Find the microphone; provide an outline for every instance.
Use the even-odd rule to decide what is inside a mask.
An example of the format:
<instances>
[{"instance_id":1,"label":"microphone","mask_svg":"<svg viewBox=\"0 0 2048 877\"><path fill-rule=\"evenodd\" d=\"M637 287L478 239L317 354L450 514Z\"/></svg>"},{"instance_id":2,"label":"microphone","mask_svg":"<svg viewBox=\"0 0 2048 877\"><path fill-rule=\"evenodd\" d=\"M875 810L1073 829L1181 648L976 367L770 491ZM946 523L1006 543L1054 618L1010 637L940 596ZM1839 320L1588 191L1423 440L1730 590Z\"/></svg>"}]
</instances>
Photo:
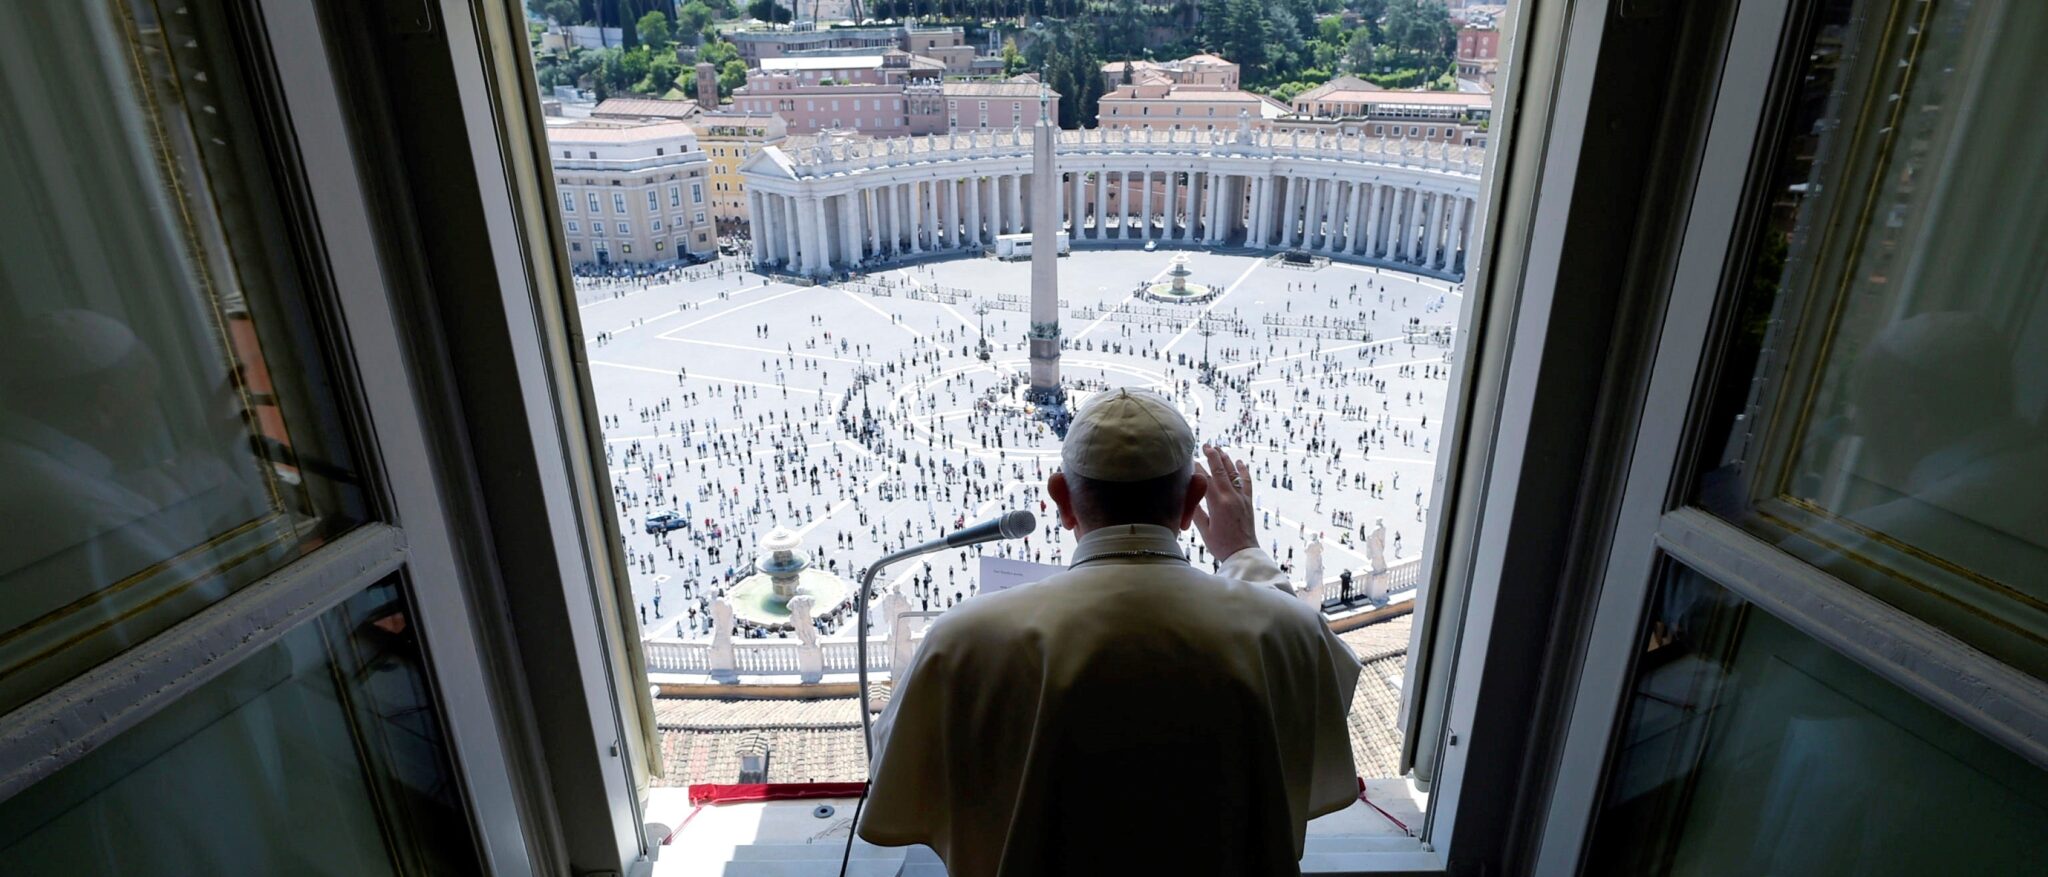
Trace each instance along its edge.
<instances>
[{"instance_id":1,"label":"microphone","mask_svg":"<svg viewBox=\"0 0 2048 877\"><path fill-rule=\"evenodd\" d=\"M1020 538L1032 532L1036 523L1035 516L1029 511L1018 510L1009 512L965 528L950 533L941 540L946 548L957 548L997 540Z\"/></svg>"}]
</instances>

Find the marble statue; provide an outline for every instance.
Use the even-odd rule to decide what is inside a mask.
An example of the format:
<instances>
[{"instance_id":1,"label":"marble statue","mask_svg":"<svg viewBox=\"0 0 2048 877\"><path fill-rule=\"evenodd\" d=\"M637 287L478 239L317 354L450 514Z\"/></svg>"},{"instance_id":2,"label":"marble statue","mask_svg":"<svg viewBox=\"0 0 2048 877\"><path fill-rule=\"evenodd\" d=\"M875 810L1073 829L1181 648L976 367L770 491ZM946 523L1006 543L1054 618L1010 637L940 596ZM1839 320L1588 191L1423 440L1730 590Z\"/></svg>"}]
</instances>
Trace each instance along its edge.
<instances>
[{"instance_id":1,"label":"marble statue","mask_svg":"<svg viewBox=\"0 0 2048 877\"><path fill-rule=\"evenodd\" d=\"M1365 540L1365 552L1370 562L1372 573L1377 575L1385 572L1388 567L1386 560L1386 530L1383 519L1376 517L1374 528Z\"/></svg>"},{"instance_id":2,"label":"marble statue","mask_svg":"<svg viewBox=\"0 0 2048 877\"><path fill-rule=\"evenodd\" d=\"M1324 545L1319 532L1306 548L1305 577L1301 594L1307 602L1314 606L1319 606L1323 603L1324 580Z\"/></svg>"},{"instance_id":3,"label":"marble statue","mask_svg":"<svg viewBox=\"0 0 2048 877\"><path fill-rule=\"evenodd\" d=\"M813 597L807 594L801 594L788 600L786 605L790 613L789 624L792 625L795 636L800 643L811 646L817 645L818 632L812 617L815 601Z\"/></svg>"},{"instance_id":4,"label":"marble statue","mask_svg":"<svg viewBox=\"0 0 2048 877\"><path fill-rule=\"evenodd\" d=\"M713 636L707 657L709 673L715 678L726 681L736 679L736 656L733 641L733 608L725 598L719 597L711 601L710 610Z\"/></svg>"}]
</instances>

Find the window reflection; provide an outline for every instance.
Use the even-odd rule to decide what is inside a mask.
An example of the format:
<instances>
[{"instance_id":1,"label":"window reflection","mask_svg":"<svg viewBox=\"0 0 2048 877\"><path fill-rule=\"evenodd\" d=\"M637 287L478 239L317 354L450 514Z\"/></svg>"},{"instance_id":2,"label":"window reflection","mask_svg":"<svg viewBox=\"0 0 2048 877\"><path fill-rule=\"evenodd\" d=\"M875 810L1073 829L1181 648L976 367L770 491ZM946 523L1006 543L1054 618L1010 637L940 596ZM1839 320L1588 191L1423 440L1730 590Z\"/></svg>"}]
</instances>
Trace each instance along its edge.
<instances>
[{"instance_id":1,"label":"window reflection","mask_svg":"<svg viewBox=\"0 0 2048 877\"><path fill-rule=\"evenodd\" d=\"M1751 283L1738 298L1725 369L1713 396L1697 503L2005 661L2048 676L2048 490L2048 424L2048 267L2037 239L2048 224L2048 182L2035 165L2048 148L2048 129L2037 124L2048 98L2023 84L2048 69L2038 46L2048 35L2048 5L1943 0L1901 4L1841 1L1817 4L1807 52L1795 79L1753 250Z\"/></svg>"},{"instance_id":2,"label":"window reflection","mask_svg":"<svg viewBox=\"0 0 2048 877\"><path fill-rule=\"evenodd\" d=\"M0 228L0 483L0 711L6 711L330 539L365 516L337 404L324 368L264 135L265 123L236 53L253 42L220 2L179 3L169 15L147 0L109 3L31 4L0 42L0 124L21 134L0 147L0 201L40 218Z\"/></svg>"},{"instance_id":3,"label":"window reflection","mask_svg":"<svg viewBox=\"0 0 2048 877\"><path fill-rule=\"evenodd\" d=\"M238 874L477 874L478 859L407 605L397 581L386 581L346 600L67 767L0 804L0 873L25 875Z\"/></svg>"},{"instance_id":4,"label":"window reflection","mask_svg":"<svg viewBox=\"0 0 2048 877\"><path fill-rule=\"evenodd\" d=\"M1995 875L2035 873L2048 852L2048 839L2037 828L2048 821L2048 774L1847 659L1688 569L1673 566L1658 589L1588 855L1587 874L1664 875L1784 874L1804 877L1949 874Z\"/></svg>"}]
</instances>

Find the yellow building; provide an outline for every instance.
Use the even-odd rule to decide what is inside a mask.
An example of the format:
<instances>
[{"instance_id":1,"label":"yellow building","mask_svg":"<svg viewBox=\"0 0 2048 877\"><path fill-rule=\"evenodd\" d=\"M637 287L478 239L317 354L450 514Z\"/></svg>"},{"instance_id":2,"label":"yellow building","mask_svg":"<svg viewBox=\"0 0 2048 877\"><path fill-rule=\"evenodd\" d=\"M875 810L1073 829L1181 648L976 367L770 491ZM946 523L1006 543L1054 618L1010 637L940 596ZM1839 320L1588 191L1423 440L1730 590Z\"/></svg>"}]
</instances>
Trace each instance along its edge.
<instances>
[{"instance_id":1,"label":"yellow building","mask_svg":"<svg viewBox=\"0 0 2048 877\"><path fill-rule=\"evenodd\" d=\"M728 235L749 224L748 201L739 171L742 164L763 146L783 142L787 132L786 122L774 113L762 112L754 113L723 109L702 112L695 121L699 144L710 158L711 210L719 235Z\"/></svg>"}]
</instances>

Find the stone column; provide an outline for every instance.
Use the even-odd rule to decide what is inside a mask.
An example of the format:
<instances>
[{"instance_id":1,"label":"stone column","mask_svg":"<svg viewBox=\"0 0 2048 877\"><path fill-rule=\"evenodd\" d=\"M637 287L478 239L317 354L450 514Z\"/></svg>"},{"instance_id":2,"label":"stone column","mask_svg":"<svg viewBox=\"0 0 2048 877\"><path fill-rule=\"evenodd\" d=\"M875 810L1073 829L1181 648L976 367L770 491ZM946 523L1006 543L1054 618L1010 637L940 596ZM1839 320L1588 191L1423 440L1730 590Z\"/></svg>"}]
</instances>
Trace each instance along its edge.
<instances>
[{"instance_id":1,"label":"stone column","mask_svg":"<svg viewBox=\"0 0 2048 877\"><path fill-rule=\"evenodd\" d=\"M1442 237L1441 230L1447 218L1444 208L1446 195L1440 193L1431 193L1426 246L1424 257L1425 265L1432 268L1438 267Z\"/></svg>"},{"instance_id":2,"label":"stone column","mask_svg":"<svg viewBox=\"0 0 2048 877\"><path fill-rule=\"evenodd\" d=\"M1189 171L1185 199L1185 218L1180 240L1184 242L1194 241L1201 218L1201 189L1205 175L1195 171Z\"/></svg>"},{"instance_id":3,"label":"stone column","mask_svg":"<svg viewBox=\"0 0 2048 877\"><path fill-rule=\"evenodd\" d=\"M1365 185L1361 183L1352 183L1350 189L1351 195L1344 242L1344 249L1347 254L1354 254L1358 251L1363 227L1363 214L1365 191Z\"/></svg>"},{"instance_id":4,"label":"stone column","mask_svg":"<svg viewBox=\"0 0 2048 877\"><path fill-rule=\"evenodd\" d=\"M799 196L800 219L803 225L804 251L802 261L804 273L814 275L822 273L829 262L830 250L830 238L821 198L813 193Z\"/></svg>"},{"instance_id":5,"label":"stone column","mask_svg":"<svg viewBox=\"0 0 2048 877\"><path fill-rule=\"evenodd\" d=\"M1095 174L1094 229L1093 237L1098 240L1105 238L1106 222L1106 200L1107 172L1099 171Z\"/></svg>"},{"instance_id":6,"label":"stone column","mask_svg":"<svg viewBox=\"0 0 2048 877\"><path fill-rule=\"evenodd\" d=\"M766 261L765 229L762 222L764 211L759 193L750 191L747 195L751 257L757 265Z\"/></svg>"},{"instance_id":7,"label":"stone column","mask_svg":"<svg viewBox=\"0 0 2048 877\"><path fill-rule=\"evenodd\" d=\"M1167 240L1176 240L1180 237L1176 230L1176 221L1179 217L1180 189L1179 172L1170 169L1165 172L1166 186L1163 196L1162 214L1164 218L1161 224L1161 238Z\"/></svg>"},{"instance_id":8,"label":"stone column","mask_svg":"<svg viewBox=\"0 0 2048 877\"><path fill-rule=\"evenodd\" d=\"M905 230L909 241L910 253L914 255L922 254L924 250L921 235L922 222L920 201L921 195L919 183L913 182L903 184L904 191L903 204L905 215Z\"/></svg>"},{"instance_id":9,"label":"stone column","mask_svg":"<svg viewBox=\"0 0 2048 877\"><path fill-rule=\"evenodd\" d=\"M1267 204L1267 180L1263 177L1247 177L1247 183L1251 189L1248 197L1250 214L1245 219L1248 246L1263 249L1265 245L1264 232L1266 225L1264 215Z\"/></svg>"},{"instance_id":10,"label":"stone column","mask_svg":"<svg viewBox=\"0 0 2048 877\"><path fill-rule=\"evenodd\" d=\"M983 182L979 176L974 176L967 181L966 192L966 236L970 246L980 246L983 242L981 228L980 189Z\"/></svg>"},{"instance_id":11,"label":"stone column","mask_svg":"<svg viewBox=\"0 0 2048 877\"><path fill-rule=\"evenodd\" d=\"M866 187L861 192L861 202L859 207L863 212L863 223L867 237L868 249L877 259L883 255L880 230L880 214L877 190L872 187Z\"/></svg>"},{"instance_id":12,"label":"stone column","mask_svg":"<svg viewBox=\"0 0 2048 877\"><path fill-rule=\"evenodd\" d=\"M930 180L923 183L920 204L922 212L922 225L927 249L934 251L943 249L939 236L940 227L939 222L939 192L940 180Z\"/></svg>"},{"instance_id":13,"label":"stone column","mask_svg":"<svg viewBox=\"0 0 2048 877\"><path fill-rule=\"evenodd\" d=\"M1148 171L1140 173L1140 240L1151 240L1153 227L1152 217L1153 199L1152 174Z\"/></svg>"},{"instance_id":14,"label":"stone column","mask_svg":"<svg viewBox=\"0 0 2048 877\"><path fill-rule=\"evenodd\" d=\"M1407 262L1409 258L1409 211L1415 207L1415 191L1411 189L1399 189L1395 194L1395 208L1389 217L1389 221L1393 221L1393 232L1385 237L1390 246L1386 250L1386 257L1397 262Z\"/></svg>"},{"instance_id":15,"label":"stone column","mask_svg":"<svg viewBox=\"0 0 2048 877\"><path fill-rule=\"evenodd\" d=\"M1299 178L1289 177L1284 179L1285 191L1278 246L1283 249L1292 249L1296 244L1296 232L1301 201L1301 187Z\"/></svg>"},{"instance_id":16,"label":"stone column","mask_svg":"<svg viewBox=\"0 0 2048 877\"><path fill-rule=\"evenodd\" d=\"M800 243L800 237L793 222L792 201L790 196L779 194L771 196L775 202L773 211L780 250L777 261L786 270L795 270L797 266L798 250Z\"/></svg>"},{"instance_id":17,"label":"stone column","mask_svg":"<svg viewBox=\"0 0 2048 877\"><path fill-rule=\"evenodd\" d=\"M1449 241L1446 247L1446 258L1445 271L1462 275L1463 271L1459 264L1458 257L1466 238L1465 226L1467 221L1469 200L1461 195L1453 201L1449 235Z\"/></svg>"},{"instance_id":18,"label":"stone column","mask_svg":"<svg viewBox=\"0 0 2048 877\"><path fill-rule=\"evenodd\" d=\"M850 270L856 266L858 259L857 250L856 231L850 210L851 194L841 194L833 197L833 212L837 215L839 258L836 266Z\"/></svg>"},{"instance_id":19,"label":"stone column","mask_svg":"<svg viewBox=\"0 0 2048 877\"><path fill-rule=\"evenodd\" d=\"M1304 192L1303 199L1304 205L1301 236L1297 243L1297 247L1303 249L1314 249L1321 231L1320 213L1325 199L1322 191L1321 180L1305 179L1303 183Z\"/></svg>"},{"instance_id":20,"label":"stone column","mask_svg":"<svg viewBox=\"0 0 2048 877\"><path fill-rule=\"evenodd\" d=\"M1085 176L1081 171L1076 170L1071 172L1071 184L1069 188L1069 235L1071 241L1078 243L1082 238L1085 224L1086 208Z\"/></svg>"},{"instance_id":21,"label":"stone column","mask_svg":"<svg viewBox=\"0 0 2048 877\"><path fill-rule=\"evenodd\" d=\"M1022 188L1023 180L1021 175L1010 175L1009 197L1006 206L1006 218L1010 226L1010 233L1021 233L1024 229L1024 222L1022 202Z\"/></svg>"}]
</instances>

